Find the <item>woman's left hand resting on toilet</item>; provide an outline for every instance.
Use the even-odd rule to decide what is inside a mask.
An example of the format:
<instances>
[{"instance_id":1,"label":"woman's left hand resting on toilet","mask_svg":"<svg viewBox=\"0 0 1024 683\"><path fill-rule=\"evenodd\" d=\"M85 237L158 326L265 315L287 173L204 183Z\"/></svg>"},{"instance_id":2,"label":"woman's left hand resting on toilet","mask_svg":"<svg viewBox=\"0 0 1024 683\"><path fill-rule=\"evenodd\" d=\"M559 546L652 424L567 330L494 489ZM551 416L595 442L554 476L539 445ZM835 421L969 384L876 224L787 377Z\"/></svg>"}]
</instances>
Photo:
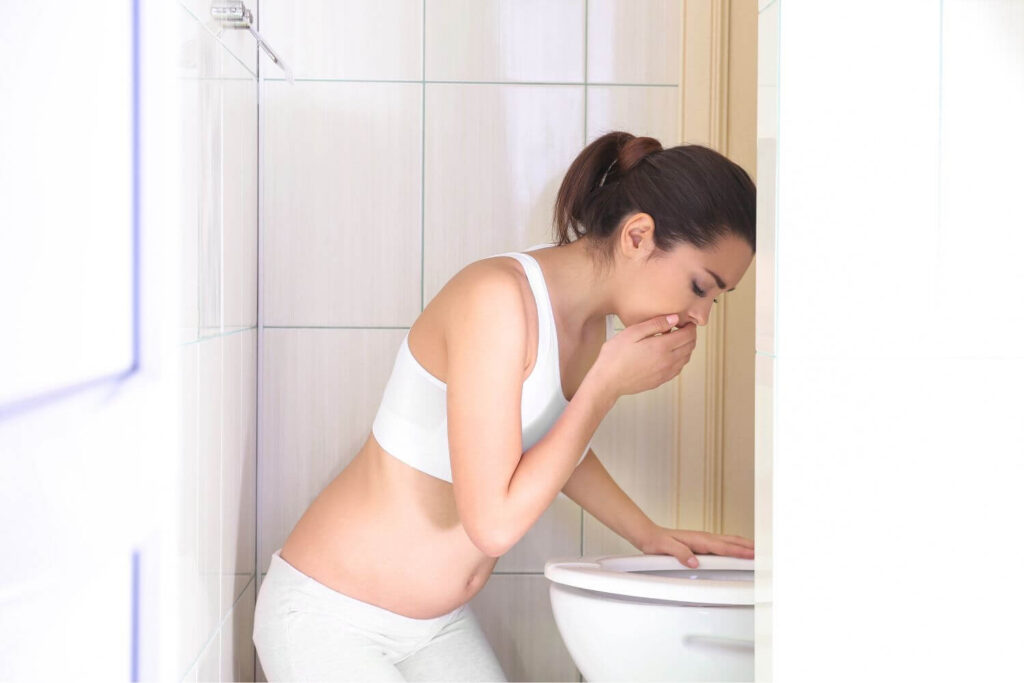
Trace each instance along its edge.
<instances>
[{"instance_id":1,"label":"woman's left hand resting on toilet","mask_svg":"<svg viewBox=\"0 0 1024 683\"><path fill-rule=\"evenodd\" d=\"M680 530L657 526L614 481L591 447L561 491L594 517L645 554L662 554L676 556L686 567L686 560L693 558L695 553L725 555L743 558L753 558L754 544L752 540L740 536L720 535L700 531Z\"/></svg>"},{"instance_id":2,"label":"woman's left hand resting on toilet","mask_svg":"<svg viewBox=\"0 0 1024 683\"><path fill-rule=\"evenodd\" d=\"M720 535L702 531L675 529L660 526L652 523L645 534L639 539L638 548L646 554L661 554L675 556L682 564L696 569L700 565L694 553L713 554L750 559L754 558L754 542L744 537L732 535Z\"/></svg>"}]
</instances>

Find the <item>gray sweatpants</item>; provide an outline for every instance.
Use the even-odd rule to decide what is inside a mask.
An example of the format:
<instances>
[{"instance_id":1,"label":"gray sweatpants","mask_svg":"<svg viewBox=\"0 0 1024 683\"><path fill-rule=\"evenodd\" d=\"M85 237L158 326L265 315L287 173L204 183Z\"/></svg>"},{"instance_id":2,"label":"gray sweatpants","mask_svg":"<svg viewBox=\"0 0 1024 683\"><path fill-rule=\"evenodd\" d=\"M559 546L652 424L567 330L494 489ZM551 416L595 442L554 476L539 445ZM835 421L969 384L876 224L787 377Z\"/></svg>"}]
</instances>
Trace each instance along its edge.
<instances>
[{"instance_id":1,"label":"gray sweatpants","mask_svg":"<svg viewBox=\"0 0 1024 683\"><path fill-rule=\"evenodd\" d=\"M439 617L424 619L411 618L340 593L304 574L281 558L277 548L258 594L255 609L253 640L262 668L269 681L508 681L468 602Z\"/></svg>"}]
</instances>

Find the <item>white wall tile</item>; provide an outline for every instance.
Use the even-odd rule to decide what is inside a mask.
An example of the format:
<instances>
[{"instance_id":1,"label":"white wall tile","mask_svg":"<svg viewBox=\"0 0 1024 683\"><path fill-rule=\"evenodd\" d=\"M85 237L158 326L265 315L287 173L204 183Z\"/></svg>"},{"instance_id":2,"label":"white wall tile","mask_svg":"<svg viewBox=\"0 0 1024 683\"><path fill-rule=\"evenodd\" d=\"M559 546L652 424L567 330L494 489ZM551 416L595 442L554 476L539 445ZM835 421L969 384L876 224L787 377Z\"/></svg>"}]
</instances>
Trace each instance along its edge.
<instances>
[{"instance_id":1,"label":"white wall tile","mask_svg":"<svg viewBox=\"0 0 1024 683\"><path fill-rule=\"evenodd\" d=\"M198 565L198 474L199 344L187 344L180 347L180 413L181 429L180 478L177 484L179 492L178 546L179 554L176 560L178 591L181 598L178 615L179 670L184 671L197 657L204 632L213 625L212 605L196 598L200 593L202 577ZM203 587L205 595L208 587Z\"/></svg>"},{"instance_id":2,"label":"white wall tile","mask_svg":"<svg viewBox=\"0 0 1024 683\"><path fill-rule=\"evenodd\" d=\"M265 325L317 325L410 326L420 311L421 176L421 84L400 84L319 82L270 82L265 85L266 129L264 157Z\"/></svg>"},{"instance_id":3,"label":"white wall tile","mask_svg":"<svg viewBox=\"0 0 1024 683\"><path fill-rule=\"evenodd\" d=\"M177 660L187 680L220 680L221 667L245 666L231 659L232 643L222 641L223 621L254 572L255 537L256 261L257 230L256 219L257 86L253 75L182 6L180 14L179 74L182 92L182 146L181 231L183 287L181 295L182 325L181 350L182 464L178 490L181 514L177 561L180 633Z\"/></svg>"},{"instance_id":4,"label":"white wall tile","mask_svg":"<svg viewBox=\"0 0 1024 683\"><path fill-rule=\"evenodd\" d=\"M549 595L550 581L542 575L509 574L505 575L492 575L488 582L468 603L477 618L509 681L576 681L580 675L562 640L555 622Z\"/></svg>"},{"instance_id":5,"label":"white wall tile","mask_svg":"<svg viewBox=\"0 0 1024 683\"><path fill-rule=\"evenodd\" d=\"M180 220L179 256L180 262L181 291L180 328L179 343L194 341L198 336L198 274L199 184L200 180L199 165L199 81L195 79L180 79L181 113L181 164L179 212ZM195 23L183 10L179 13L189 22Z\"/></svg>"},{"instance_id":6,"label":"white wall tile","mask_svg":"<svg viewBox=\"0 0 1024 683\"><path fill-rule=\"evenodd\" d=\"M242 594L232 608L221 627L220 634L221 653L220 658L220 681L254 681L254 671L255 649L252 639L255 603L255 581L253 576L246 585Z\"/></svg>"},{"instance_id":7,"label":"white wall tile","mask_svg":"<svg viewBox=\"0 0 1024 683\"><path fill-rule=\"evenodd\" d=\"M261 422L263 433L259 475L259 568L261 572L269 568L270 554L282 545L296 523L316 496L352 460L367 438L405 330L266 329L264 333L265 351L265 368Z\"/></svg>"},{"instance_id":8,"label":"white wall tile","mask_svg":"<svg viewBox=\"0 0 1024 683\"><path fill-rule=\"evenodd\" d=\"M223 252L222 256L223 310L223 324L225 331L255 326L256 321L257 177L257 85L255 80L222 81L222 128L221 167Z\"/></svg>"},{"instance_id":9,"label":"white wall tile","mask_svg":"<svg viewBox=\"0 0 1024 683\"><path fill-rule=\"evenodd\" d=\"M220 676L221 632L218 628L218 630L209 641L200 656L196 666L196 683L211 682L215 683L222 680Z\"/></svg>"},{"instance_id":10,"label":"white wall tile","mask_svg":"<svg viewBox=\"0 0 1024 683\"><path fill-rule=\"evenodd\" d=\"M223 404L225 362L223 337L197 342L199 358L198 411L198 442L196 472L196 517L197 521L196 554L199 577L199 591L192 597L203 602L202 612L207 617L202 623L207 637L211 627L218 622L222 614L220 607L221 573L221 534L223 523L221 507L221 468L222 440L225 429Z\"/></svg>"},{"instance_id":11,"label":"white wall tile","mask_svg":"<svg viewBox=\"0 0 1024 683\"><path fill-rule=\"evenodd\" d=\"M683 3L677 0L589 0L587 48L588 54L587 81L593 83L679 84L682 58L681 39Z\"/></svg>"},{"instance_id":12,"label":"white wall tile","mask_svg":"<svg viewBox=\"0 0 1024 683\"><path fill-rule=\"evenodd\" d=\"M193 661L213 633L220 619L221 553L220 467L223 409L222 401L223 347L222 338L213 338L181 346L182 463L179 484L181 517L179 521L178 590L182 600L179 609L179 658L183 668Z\"/></svg>"},{"instance_id":13,"label":"white wall tile","mask_svg":"<svg viewBox=\"0 0 1024 683\"><path fill-rule=\"evenodd\" d=\"M256 237L256 79L182 6L180 14L180 52L178 58L182 100L183 135L182 140L181 253L183 274L181 342L218 334L223 330L255 325Z\"/></svg>"},{"instance_id":14,"label":"white wall tile","mask_svg":"<svg viewBox=\"0 0 1024 683\"><path fill-rule=\"evenodd\" d=\"M584 0L426 0L426 76L427 80L582 82L584 77Z\"/></svg>"},{"instance_id":15,"label":"white wall tile","mask_svg":"<svg viewBox=\"0 0 1024 683\"><path fill-rule=\"evenodd\" d=\"M222 529L221 568L222 582L219 615L227 613L255 572L255 480L256 468L254 443L255 385L255 328L223 337L224 352L223 425L221 507Z\"/></svg>"},{"instance_id":16,"label":"white wall tile","mask_svg":"<svg viewBox=\"0 0 1024 683\"><path fill-rule=\"evenodd\" d=\"M199 95L199 148L198 163L199 227L198 280L199 300L199 333L202 338L220 333L223 319L222 285L223 281L223 189L224 183L222 146L223 126L223 102L224 82L217 79L199 81L197 87Z\"/></svg>"},{"instance_id":17,"label":"white wall tile","mask_svg":"<svg viewBox=\"0 0 1024 683\"><path fill-rule=\"evenodd\" d=\"M420 80L422 76L423 33L422 14L423 0L286 0L261 0L261 34L283 61L290 66L296 78L401 80ZM261 51L261 74L265 79L282 79L286 74Z\"/></svg>"},{"instance_id":18,"label":"white wall tile","mask_svg":"<svg viewBox=\"0 0 1024 683\"><path fill-rule=\"evenodd\" d=\"M427 84L424 194L425 198L424 239L424 301L429 302L448 280L468 263L491 255L551 240L552 207L564 173L579 151L583 138L583 86L567 86Z\"/></svg>"},{"instance_id":19,"label":"white wall tile","mask_svg":"<svg viewBox=\"0 0 1024 683\"><path fill-rule=\"evenodd\" d=\"M613 86L587 86L587 143L608 132L619 130L627 131L639 136L649 136L658 139L665 148L681 144L679 137L679 91L676 87Z\"/></svg>"}]
</instances>

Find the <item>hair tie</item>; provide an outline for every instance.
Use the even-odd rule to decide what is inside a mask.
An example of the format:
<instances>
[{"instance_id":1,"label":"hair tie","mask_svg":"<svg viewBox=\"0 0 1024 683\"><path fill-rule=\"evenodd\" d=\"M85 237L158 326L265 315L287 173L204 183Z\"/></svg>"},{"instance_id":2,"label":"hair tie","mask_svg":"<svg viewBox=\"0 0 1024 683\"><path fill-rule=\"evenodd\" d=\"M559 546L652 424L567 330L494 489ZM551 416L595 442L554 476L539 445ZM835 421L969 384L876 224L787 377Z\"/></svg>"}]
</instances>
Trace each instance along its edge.
<instances>
[{"instance_id":1,"label":"hair tie","mask_svg":"<svg viewBox=\"0 0 1024 683\"><path fill-rule=\"evenodd\" d=\"M598 187L602 187L604 185L605 179L610 171L617 161L617 157L609 166L606 170L602 176L601 180Z\"/></svg>"}]
</instances>

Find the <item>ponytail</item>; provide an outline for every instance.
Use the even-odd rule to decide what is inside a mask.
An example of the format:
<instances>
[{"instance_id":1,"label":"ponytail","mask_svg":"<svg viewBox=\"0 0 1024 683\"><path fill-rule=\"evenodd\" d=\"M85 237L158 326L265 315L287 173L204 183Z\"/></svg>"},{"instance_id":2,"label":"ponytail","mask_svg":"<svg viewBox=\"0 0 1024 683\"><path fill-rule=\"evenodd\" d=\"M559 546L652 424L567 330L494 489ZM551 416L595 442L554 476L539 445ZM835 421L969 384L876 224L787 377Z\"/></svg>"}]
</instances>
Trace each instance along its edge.
<instances>
[{"instance_id":1,"label":"ponytail","mask_svg":"<svg viewBox=\"0 0 1024 683\"><path fill-rule=\"evenodd\" d=\"M655 221L654 242L659 249L669 251L682 241L704 249L730 231L741 237L756 251L756 189L748 174L738 165L714 150L698 145L685 145L664 149L657 139L614 130L601 136L585 147L571 164L560 186L554 206L553 226L558 246L585 237L590 248L599 253L602 265L609 265L613 257L614 239L623 220L633 212L649 213Z\"/></svg>"}]
</instances>

